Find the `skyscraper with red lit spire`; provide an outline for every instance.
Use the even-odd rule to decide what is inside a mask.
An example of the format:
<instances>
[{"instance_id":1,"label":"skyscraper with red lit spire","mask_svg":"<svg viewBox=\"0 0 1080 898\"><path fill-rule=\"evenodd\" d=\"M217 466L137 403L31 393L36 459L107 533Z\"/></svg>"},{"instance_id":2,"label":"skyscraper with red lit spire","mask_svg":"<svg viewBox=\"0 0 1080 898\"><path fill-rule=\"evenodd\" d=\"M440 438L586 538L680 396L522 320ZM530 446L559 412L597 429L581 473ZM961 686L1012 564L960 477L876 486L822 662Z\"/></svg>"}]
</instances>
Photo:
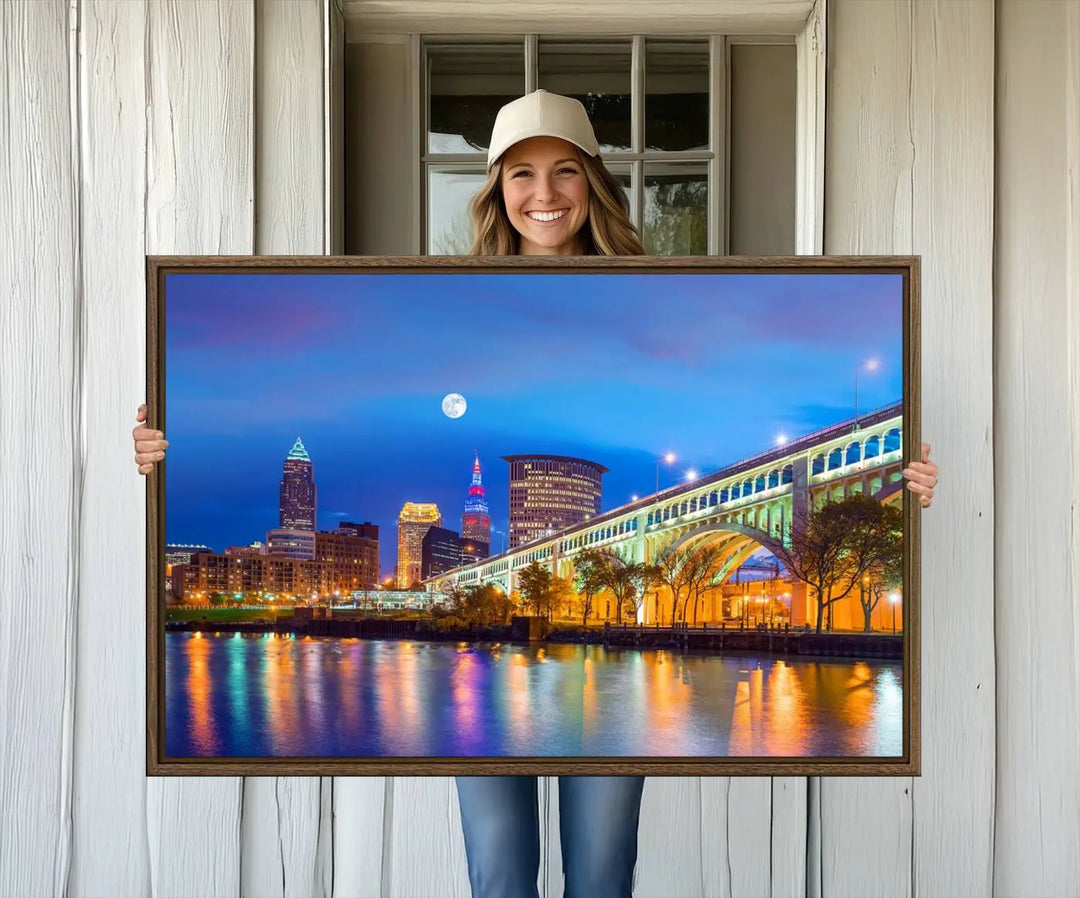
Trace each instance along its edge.
<instances>
[{"instance_id":1,"label":"skyscraper with red lit spire","mask_svg":"<svg viewBox=\"0 0 1080 898\"><path fill-rule=\"evenodd\" d=\"M465 509L461 519L461 537L463 545L463 554L468 554L468 544L472 544L474 555L485 558L489 553L491 537L491 524L489 510L482 481L480 462L477 454L474 459L472 479L465 502ZM467 564L469 559L462 558Z\"/></svg>"}]
</instances>

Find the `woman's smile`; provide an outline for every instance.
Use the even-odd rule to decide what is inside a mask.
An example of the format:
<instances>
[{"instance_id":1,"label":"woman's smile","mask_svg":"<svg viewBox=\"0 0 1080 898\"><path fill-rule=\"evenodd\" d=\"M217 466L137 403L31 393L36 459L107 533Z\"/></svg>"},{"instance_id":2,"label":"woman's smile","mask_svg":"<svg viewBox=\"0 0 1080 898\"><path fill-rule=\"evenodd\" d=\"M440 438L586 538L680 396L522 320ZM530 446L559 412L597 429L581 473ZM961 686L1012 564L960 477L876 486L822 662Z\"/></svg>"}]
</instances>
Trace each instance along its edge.
<instances>
[{"instance_id":1,"label":"woman's smile","mask_svg":"<svg viewBox=\"0 0 1080 898\"><path fill-rule=\"evenodd\" d=\"M525 213L531 220L541 223L554 223L563 217L569 210L567 207L562 209L546 211L538 210L530 210Z\"/></svg>"}]
</instances>

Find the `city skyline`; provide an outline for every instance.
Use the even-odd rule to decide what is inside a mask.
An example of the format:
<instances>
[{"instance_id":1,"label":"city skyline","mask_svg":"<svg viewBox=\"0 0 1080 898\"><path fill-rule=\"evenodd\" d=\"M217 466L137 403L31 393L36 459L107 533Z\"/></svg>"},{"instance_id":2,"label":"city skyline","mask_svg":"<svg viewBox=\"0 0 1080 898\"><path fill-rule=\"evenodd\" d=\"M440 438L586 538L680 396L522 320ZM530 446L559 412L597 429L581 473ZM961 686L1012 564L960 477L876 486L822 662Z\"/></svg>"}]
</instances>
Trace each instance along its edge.
<instances>
[{"instance_id":1,"label":"city skyline","mask_svg":"<svg viewBox=\"0 0 1080 898\"><path fill-rule=\"evenodd\" d=\"M898 275L701 275L556 274L550 275L183 275L169 275L167 289L167 542L208 544L217 551L259 540L277 523L282 461L298 436L309 453L319 494L317 530L335 531L338 521L369 520L380 526L381 579L393 573L397 514L405 501L435 503L455 524L461 518L478 452L491 516L493 555L507 543L509 468L501 455L544 453L588 458L606 466L601 512L653 492L657 458L672 450L677 461L659 465L660 489L682 480L687 467L705 473L832 423L853 415L855 368L868 357L879 363L859 376L859 412L898 401L902 394L902 284ZM457 419L440 413L442 397L456 391L466 397L469 409ZM812 313L824 294L842 313L826 321ZM361 334L377 338L358 349L352 342ZM694 326L664 324L663 313ZM484 353L477 357L477 327L482 330ZM656 300L662 276L663 310Z\"/></svg>"}]
</instances>

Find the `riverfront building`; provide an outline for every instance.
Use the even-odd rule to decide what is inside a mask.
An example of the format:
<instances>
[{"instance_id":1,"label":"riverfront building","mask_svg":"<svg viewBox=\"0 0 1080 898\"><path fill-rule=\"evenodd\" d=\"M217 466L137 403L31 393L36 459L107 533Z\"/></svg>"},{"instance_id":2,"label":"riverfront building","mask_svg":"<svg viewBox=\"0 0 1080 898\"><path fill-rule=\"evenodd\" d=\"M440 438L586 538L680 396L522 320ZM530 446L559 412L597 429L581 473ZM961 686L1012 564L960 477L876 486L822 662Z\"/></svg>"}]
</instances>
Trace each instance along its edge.
<instances>
[{"instance_id":1,"label":"riverfront building","mask_svg":"<svg viewBox=\"0 0 1080 898\"><path fill-rule=\"evenodd\" d=\"M201 552L209 552L213 550L210 547L202 544L168 544L165 548L165 562L167 566L183 564L189 563L192 555Z\"/></svg>"},{"instance_id":2,"label":"riverfront building","mask_svg":"<svg viewBox=\"0 0 1080 898\"><path fill-rule=\"evenodd\" d=\"M315 536L314 560L330 564L330 577L338 591L374 588L379 583L379 550L378 525L368 522L363 524L342 523L336 532L319 531Z\"/></svg>"},{"instance_id":3,"label":"riverfront building","mask_svg":"<svg viewBox=\"0 0 1080 898\"><path fill-rule=\"evenodd\" d=\"M275 529L267 532L268 554L280 557L302 560L314 560L316 534L312 531L297 529Z\"/></svg>"}]
</instances>

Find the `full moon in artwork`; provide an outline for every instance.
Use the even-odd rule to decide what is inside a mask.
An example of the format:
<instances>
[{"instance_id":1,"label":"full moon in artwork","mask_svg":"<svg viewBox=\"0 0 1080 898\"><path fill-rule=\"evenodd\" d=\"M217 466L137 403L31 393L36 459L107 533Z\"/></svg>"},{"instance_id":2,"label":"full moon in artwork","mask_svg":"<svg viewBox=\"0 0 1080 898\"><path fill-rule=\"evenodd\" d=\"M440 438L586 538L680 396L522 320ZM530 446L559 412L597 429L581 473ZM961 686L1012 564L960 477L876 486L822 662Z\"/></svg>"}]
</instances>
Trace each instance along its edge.
<instances>
[{"instance_id":1,"label":"full moon in artwork","mask_svg":"<svg viewBox=\"0 0 1080 898\"><path fill-rule=\"evenodd\" d=\"M459 418L465 413L467 406L465 398L460 393L450 393L445 396L442 401L442 411L447 417L454 418Z\"/></svg>"}]
</instances>

